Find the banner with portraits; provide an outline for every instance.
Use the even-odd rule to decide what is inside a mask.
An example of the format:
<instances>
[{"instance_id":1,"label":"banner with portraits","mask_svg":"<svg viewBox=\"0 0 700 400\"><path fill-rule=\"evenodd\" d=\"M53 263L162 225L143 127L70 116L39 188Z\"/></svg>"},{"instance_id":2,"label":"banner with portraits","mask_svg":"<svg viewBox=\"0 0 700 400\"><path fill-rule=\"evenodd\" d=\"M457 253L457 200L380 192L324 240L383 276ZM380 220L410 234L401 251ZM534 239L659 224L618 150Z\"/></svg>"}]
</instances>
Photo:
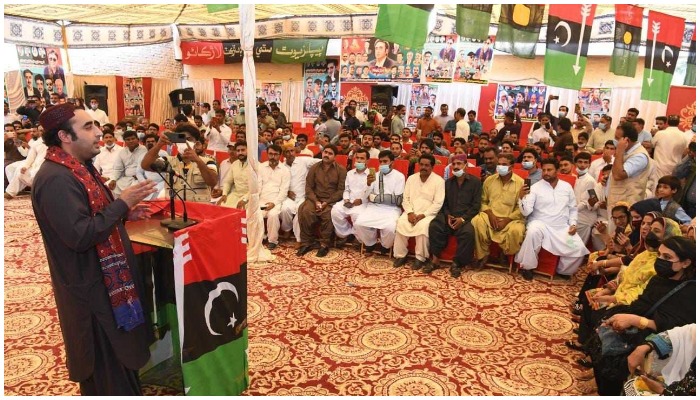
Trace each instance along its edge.
<instances>
[{"instance_id":1,"label":"banner with portraits","mask_svg":"<svg viewBox=\"0 0 700 400\"><path fill-rule=\"evenodd\" d=\"M259 87L256 87L256 98L263 98L266 104L274 102L280 107L282 96L282 82L266 82L262 81L264 82L260 82Z\"/></svg>"},{"instance_id":2,"label":"banner with portraits","mask_svg":"<svg viewBox=\"0 0 700 400\"><path fill-rule=\"evenodd\" d=\"M315 119L318 115L320 108L323 103L328 101L332 102L334 106L338 106L340 99L340 72L338 68L339 59L327 59L324 61L304 64L304 73L303 108L303 118L308 119Z\"/></svg>"},{"instance_id":3,"label":"banner with portraits","mask_svg":"<svg viewBox=\"0 0 700 400\"><path fill-rule=\"evenodd\" d=\"M546 95L547 87L543 85L532 86L518 85L505 85L499 84L496 96L494 112L494 118L499 119L503 119L505 113L511 111L517 113L523 121L537 121L537 114L544 111L545 106L547 99Z\"/></svg>"},{"instance_id":4,"label":"banner with portraits","mask_svg":"<svg viewBox=\"0 0 700 400\"><path fill-rule=\"evenodd\" d=\"M26 100L29 96L34 96L38 99L44 99L47 105L50 103L50 93L56 93L62 98L68 97L66 85L65 74L63 69L61 56L59 48L18 45L16 47L19 64L22 74L22 83L24 95Z\"/></svg>"},{"instance_id":5,"label":"banner with portraits","mask_svg":"<svg viewBox=\"0 0 700 400\"><path fill-rule=\"evenodd\" d=\"M396 82L419 83L421 63L420 50L416 50L380 39L372 38L351 37L342 39L340 67L340 82Z\"/></svg>"},{"instance_id":6,"label":"banner with portraits","mask_svg":"<svg viewBox=\"0 0 700 400\"><path fill-rule=\"evenodd\" d=\"M406 126L412 129L416 127L418 119L424 114L424 107L431 106L435 111L436 107L436 100L438 88L438 85L418 84L413 84L411 91L411 98L408 109L406 113Z\"/></svg>"},{"instance_id":7,"label":"banner with portraits","mask_svg":"<svg viewBox=\"0 0 700 400\"><path fill-rule=\"evenodd\" d=\"M457 35L434 35L430 34L423 50L422 59L423 83L445 83L458 82L482 84L488 84L489 76L493 61L493 50L491 46L496 37L489 37L486 41L482 42L471 39L461 38Z\"/></svg>"},{"instance_id":8,"label":"banner with portraits","mask_svg":"<svg viewBox=\"0 0 700 400\"><path fill-rule=\"evenodd\" d=\"M602 115L610 113L610 109L612 96L612 88L583 88L579 90L578 99L578 105L582 113L590 119L591 115L596 114Z\"/></svg>"},{"instance_id":9,"label":"banner with portraits","mask_svg":"<svg viewBox=\"0 0 700 400\"><path fill-rule=\"evenodd\" d=\"M244 101L244 83L242 79L234 79L232 80L220 79L221 101L221 107L226 110L228 116L233 117L238 114L238 105Z\"/></svg>"},{"instance_id":10,"label":"banner with portraits","mask_svg":"<svg viewBox=\"0 0 700 400\"><path fill-rule=\"evenodd\" d=\"M145 116L144 91L143 79L139 77L137 78L123 78L123 98L122 109L124 117L134 117Z\"/></svg>"}]
</instances>

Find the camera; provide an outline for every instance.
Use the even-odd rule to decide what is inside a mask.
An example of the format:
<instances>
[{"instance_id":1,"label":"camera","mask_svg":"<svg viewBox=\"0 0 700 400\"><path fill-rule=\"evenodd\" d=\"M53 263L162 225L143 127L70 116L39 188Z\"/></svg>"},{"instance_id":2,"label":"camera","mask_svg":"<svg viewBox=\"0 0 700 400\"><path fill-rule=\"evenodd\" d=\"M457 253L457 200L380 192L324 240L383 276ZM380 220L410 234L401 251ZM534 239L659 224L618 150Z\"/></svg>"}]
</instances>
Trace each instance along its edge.
<instances>
[{"instance_id":1,"label":"camera","mask_svg":"<svg viewBox=\"0 0 700 400\"><path fill-rule=\"evenodd\" d=\"M168 139L171 143L186 143L186 137L185 133L179 132L180 133L171 132L167 132L166 135Z\"/></svg>"}]
</instances>

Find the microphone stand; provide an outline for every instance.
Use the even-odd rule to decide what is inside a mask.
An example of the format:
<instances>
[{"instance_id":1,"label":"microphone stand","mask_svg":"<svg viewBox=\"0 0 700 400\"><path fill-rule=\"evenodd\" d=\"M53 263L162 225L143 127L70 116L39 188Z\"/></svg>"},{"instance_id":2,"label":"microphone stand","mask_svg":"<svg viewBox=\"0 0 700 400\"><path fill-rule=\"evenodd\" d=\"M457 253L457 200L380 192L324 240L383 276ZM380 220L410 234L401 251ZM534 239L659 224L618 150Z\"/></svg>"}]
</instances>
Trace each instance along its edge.
<instances>
[{"instance_id":1,"label":"microphone stand","mask_svg":"<svg viewBox=\"0 0 700 400\"><path fill-rule=\"evenodd\" d=\"M169 230L176 231L196 224L199 221L193 220L188 220L186 208L186 187L184 192L185 198L181 197L174 188L174 179L175 173L171 168L168 172L169 176L168 180L163 179L168 185L170 189L170 206L171 220L161 220L161 226L167 227ZM183 201L183 219L176 218L175 207L175 195ZM158 172L161 177L163 176L161 172Z\"/></svg>"}]
</instances>

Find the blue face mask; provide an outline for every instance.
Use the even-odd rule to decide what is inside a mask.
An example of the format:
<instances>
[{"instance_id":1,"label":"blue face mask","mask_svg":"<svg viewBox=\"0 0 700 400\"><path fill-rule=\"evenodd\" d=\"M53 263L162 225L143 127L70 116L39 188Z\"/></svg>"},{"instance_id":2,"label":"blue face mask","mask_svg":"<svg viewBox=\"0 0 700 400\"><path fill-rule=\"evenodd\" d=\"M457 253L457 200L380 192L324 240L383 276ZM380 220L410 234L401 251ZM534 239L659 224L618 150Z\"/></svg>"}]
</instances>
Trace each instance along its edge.
<instances>
[{"instance_id":1,"label":"blue face mask","mask_svg":"<svg viewBox=\"0 0 700 400\"><path fill-rule=\"evenodd\" d=\"M458 178L464 175L464 170L453 170L453 175Z\"/></svg>"},{"instance_id":2,"label":"blue face mask","mask_svg":"<svg viewBox=\"0 0 700 400\"><path fill-rule=\"evenodd\" d=\"M388 165L380 165L379 170L382 174L388 174L391 170L390 166Z\"/></svg>"},{"instance_id":3,"label":"blue face mask","mask_svg":"<svg viewBox=\"0 0 700 400\"><path fill-rule=\"evenodd\" d=\"M599 129L604 130L606 129L606 124L602 123L599 123L598 126Z\"/></svg>"},{"instance_id":4,"label":"blue face mask","mask_svg":"<svg viewBox=\"0 0 700 400\"><path fill-rule=\"evenodd\" d=\"M565 112L561 111L558 112L558 117L561 118L563 118L566 114Z\"/></svg>"},{"instance_id":5,"label":"blue face mask","mask_svg":"<svg viewBox=\"0 0 700 400\"><path fill-rule=\"evenodd\" d=\"M365 163L360 162L356 162L355 165L356 169L359 171L363 171L366 167L365 168Z\"/></svg>"},{"instance_id":6,"label":"blue face mask","mask_svg":"<svg viewBox=\"0 0 700 400\"><path fill-rule=\"evenodd\" d=\"M522 163L522 167L527 170L532 169L534 166L534 162L530 161L523 161Z\"/></svg>"},{"instance_id":7,"label":"blue face mask","mask_svg":"<svg viewBox=\"0 0 700 400\"><path fill-rule=\"evenodd\" d=\"M504 176L508 175L509 171L509 166L500 165L496 165L496 170L499 176Z\"/></svg>"}]
</instances>

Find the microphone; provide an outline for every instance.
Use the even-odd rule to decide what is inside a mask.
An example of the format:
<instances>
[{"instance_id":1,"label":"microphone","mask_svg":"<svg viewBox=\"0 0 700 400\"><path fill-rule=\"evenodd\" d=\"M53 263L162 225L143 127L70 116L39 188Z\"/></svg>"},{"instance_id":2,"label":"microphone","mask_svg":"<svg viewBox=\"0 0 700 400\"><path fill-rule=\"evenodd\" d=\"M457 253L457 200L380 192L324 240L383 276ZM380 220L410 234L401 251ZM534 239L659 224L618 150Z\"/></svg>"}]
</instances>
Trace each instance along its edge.
<instances>
[{"instance_id":1,"label":"microphone","mask_svg":"<svg viewBox=\"0 0 700 400\"><path fill-rule=\"evenodd\" d=\"M186 206L186 198L181 197L174 187L174 177L176 176L181 179L188 186L186 179L176 172L165 158L158 158L148 167L162 176L163 173L169 173L169 179L165 181L170 188L170 203L171 219L161 221L161 225L166 227L170 230L179 230L195 224L199 221L188 220ZM176 196L183 202L183 218L181 219L175 217L175 198ZM184 189L185 197L187 189Z\"/></svg>"},{"instance_id":2,"label":"microphone","mask_svg":"<svg viewBox=\"0 0 700 400\"><path fill-rule=\"evenodd\" d=\"M151 164L149 168L153 171L159 173L167 173L172 174L177 177L185 181L187 180L180 174L173 169L168 160L163 157L159 157Z\"/></svg>"}]
</instances>

